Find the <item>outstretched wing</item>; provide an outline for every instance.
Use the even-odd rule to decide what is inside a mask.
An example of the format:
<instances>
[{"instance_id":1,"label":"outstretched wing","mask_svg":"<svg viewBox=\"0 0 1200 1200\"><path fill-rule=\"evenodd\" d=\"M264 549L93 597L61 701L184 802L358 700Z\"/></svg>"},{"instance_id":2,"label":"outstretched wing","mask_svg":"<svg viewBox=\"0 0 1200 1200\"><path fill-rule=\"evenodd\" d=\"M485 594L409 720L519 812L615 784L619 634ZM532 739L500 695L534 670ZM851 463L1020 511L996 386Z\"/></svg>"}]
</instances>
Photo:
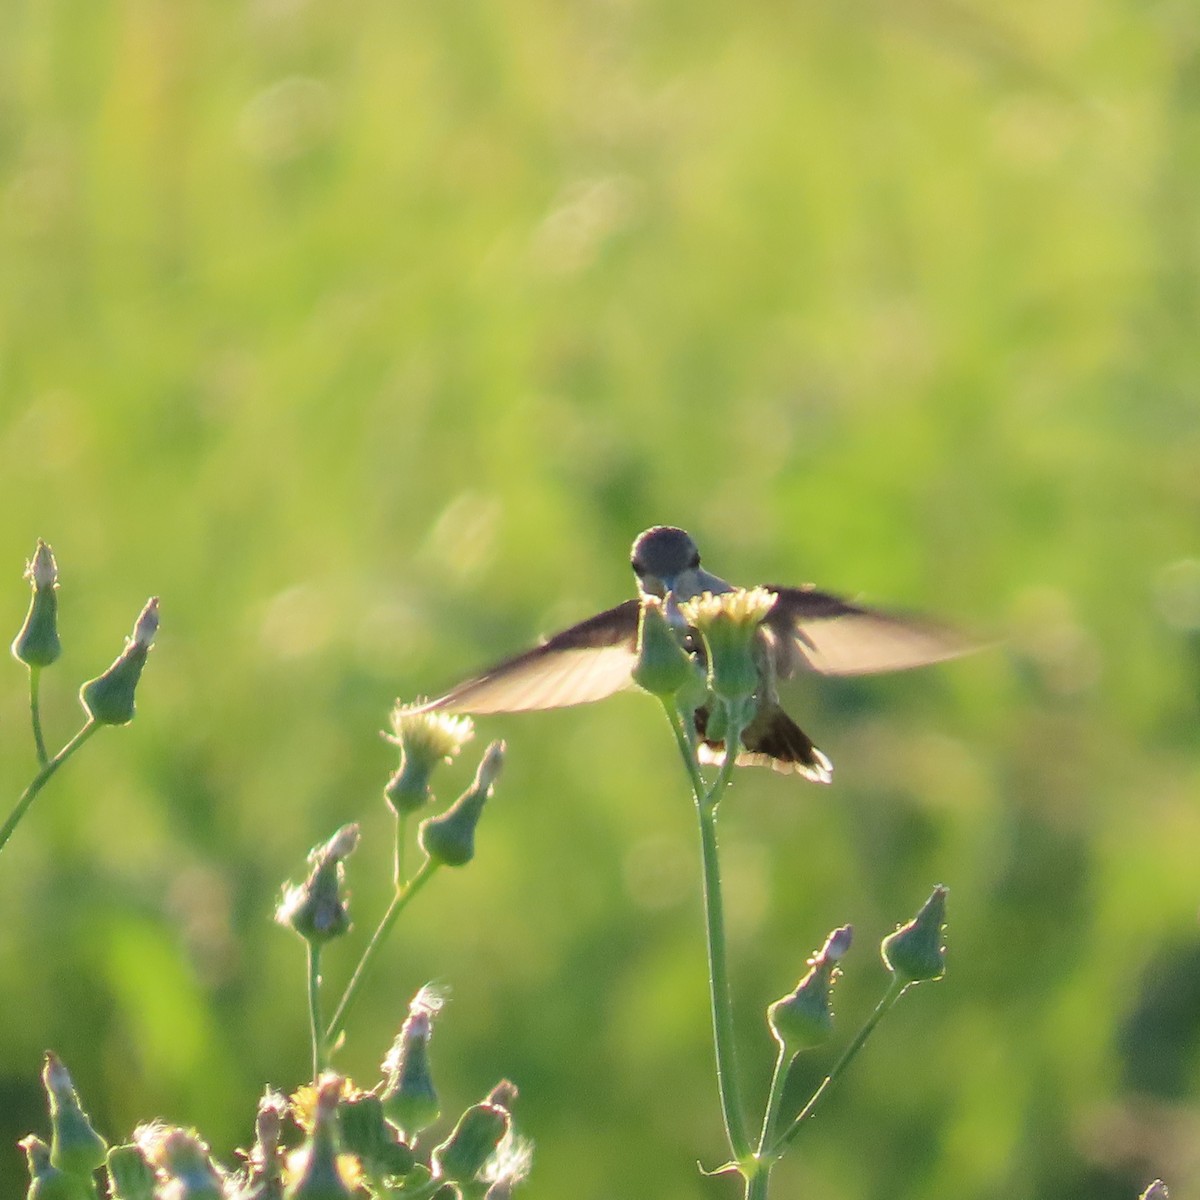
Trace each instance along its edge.
<instances>
[{"instance_id":1,"label":"outstretched wing","mask_svg":"<svg viewBox=\"0 0 1200 1200\"><path fill-rule=\"evenodd\" d=\"M632 684L631 673L635 663L639 602L634 598L554 635L533 649L495 665L422 707L429 710L476 714L529 711L564 707L603 699Z\"/></svg>"},{"instance_id":2,"label":"outstretched wing","mask_svg":"<svg viewBox=\"0 0 1200 1200\"><path fill-rule=\"evenodd\" d=\"M942 661L968 652L975 648L957 632L924 618L864 608L810 587L796 588L764 585L779 597L763 624L776 648L776 668L779 678L789 678L804 669L827 675L852 675L898 671Z\"/></svg>"}]
</instances>

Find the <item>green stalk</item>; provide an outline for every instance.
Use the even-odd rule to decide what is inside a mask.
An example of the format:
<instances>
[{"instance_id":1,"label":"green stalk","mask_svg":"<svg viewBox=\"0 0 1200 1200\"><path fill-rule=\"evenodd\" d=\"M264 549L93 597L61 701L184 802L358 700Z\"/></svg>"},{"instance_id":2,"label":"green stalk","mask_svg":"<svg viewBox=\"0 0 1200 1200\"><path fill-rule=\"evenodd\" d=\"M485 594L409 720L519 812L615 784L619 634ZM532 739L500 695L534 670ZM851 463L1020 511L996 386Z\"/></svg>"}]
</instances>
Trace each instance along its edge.
<instances>
[{"instance_id":1,"label":"green stalk","mask_svg":"<svg viewBox=\"0 0 1200 1200\"><path fill-rule=\"evenodd\" d=\"M29 670L30 688L30 707L31 721L38 762L40 767L46 767L49 757L43 734L40 712L40 682L41 668L37 666L30 666Z\"/></svg>"},{"instance_id":2,"label":"green stalk","mask_svg":"<svg viewBox=\"0 0 1200 1200\"><path fill-rule=\"evenodd\" d=\"M0 829L0 851L6 845L16 827L38 794L53 775L84 743L101 726L90 718L81 728L58 752L55 756L44 764L34 778L22 793L14 809Z\"/></svg>"},{"instance_id":3,"label":"green stalk","mask_svg":"<svg viewBox=\"0 0 1200 1200\"><path fill-rule=\"evenodd\" d=\"M726 1130L734 1157L740 1165L749 1158L752 1150L737 1084L738 1077L733 1026L733 1012L729 977L716 828L716 806L711 792L697 806L702 855L706 938L708 950L710 993L719 1090Z\"/></svg>"},{"instance_id":4,"label":"green stalk","mask_svg":"<svg viewBox=\"0 0 1200 1200\"><path fill-rule=\"evenodd\" d=\"M307 942L308 996L312 1050L313 1083L317 1081L325 1065L324 1044L321 1034L320 1009L320 945L312 940Z\"/></svg>"},{"instance_id":5,"label":"green stalk","mask_svg":"<svg viewBox=\"0 0 1200 1200\"><path fill-rule=\"evenodd\" d=\"M663 704L693 789L701 841L706 940L709 965L710 1001L714 1034L718 1087L724 1123L731 1150L740 1168L751 1160L752 1148L737 1082L738 1077L719 864L716 817L719 799L730 778L737 752L728 753L728 746L738 747L742 727L732 718L727 733L725 761L712 787L706 787L680 712L673 702L664 699Z\"/></svg>"},{"instance_id":6,"label":"green stalk","mask_svg":"<svg viewBox=\"0 0 1200 1200\"><path fill-rule=\"evenodd\" d=\"M405 881L404 868L408 813L397 814L395 836L394 859L394 887L398 893L404 885Z\"/></svg>"},{"instance_id":7,"label":"green stalk","mask_svg":"<svg viewBox=\"0 0 1200 1200\"><path fill-rule=\"evenodd\" d=\"M770 1163L765 1157L767 1149L773 1140L790 1064L794 1056L790 1055L785 1047L781 1045L777 1057L770 1088L758 1145L757 1156L768 1171Z\"/></svg>"},{"instance_id":8,"label":"green stalk","mask_svg":"<svg viewBox=\"0 0 1200 1200\"><path fill-rule=\"evenodd\" d=\"M362 985L369 970L401 912L433 875L441 864L427 858L411 879L397 890L386 912L364 952L350 980L326 1031L326 1045L333 1045L344 1029L347 1014Z\"/></svg>"}]
</instances>

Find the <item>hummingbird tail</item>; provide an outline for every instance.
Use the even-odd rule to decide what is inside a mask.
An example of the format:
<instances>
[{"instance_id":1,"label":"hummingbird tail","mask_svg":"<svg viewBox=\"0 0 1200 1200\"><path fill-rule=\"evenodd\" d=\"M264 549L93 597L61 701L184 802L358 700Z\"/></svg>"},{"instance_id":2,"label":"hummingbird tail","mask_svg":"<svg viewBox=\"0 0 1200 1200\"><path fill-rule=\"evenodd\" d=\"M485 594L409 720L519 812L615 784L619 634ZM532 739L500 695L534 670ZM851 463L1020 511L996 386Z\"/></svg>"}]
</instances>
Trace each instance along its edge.
<instances>
[{"instance_id":1,"label":"hummingbird tail","mask_svg":"<svg viewBox=\"0 0 1200 1200\"><path fill-rule=\"evenodd\" d=\"M782 774L797 773L813 782L830 783L832 779L832 763L779 705L762 706L742 736L742 747L735 762L740 766L753 765L766 766ZM695 720L700 739L697 756L703 764L722 765L725 755L724 742L708 740L704 736L708 718L707 708L696 710Z\"/></svg>"}]
</instances>

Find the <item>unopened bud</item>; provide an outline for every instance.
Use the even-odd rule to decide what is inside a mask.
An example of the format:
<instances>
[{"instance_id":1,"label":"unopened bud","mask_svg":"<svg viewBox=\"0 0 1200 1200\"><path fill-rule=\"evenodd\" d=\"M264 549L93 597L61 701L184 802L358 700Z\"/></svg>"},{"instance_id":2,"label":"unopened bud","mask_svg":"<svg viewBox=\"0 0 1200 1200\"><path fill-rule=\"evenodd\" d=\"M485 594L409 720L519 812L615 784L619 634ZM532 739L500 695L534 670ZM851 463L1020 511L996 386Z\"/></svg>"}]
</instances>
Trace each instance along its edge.
<instances>
[{"instance_id":1,"label":"unopened bud","mask_svg":"<svg viewBox=\"0 0 1200 1200\"><path fill-rule=\"evenodd\" d=\"M294 930L308 942L321 943L343 934L350 928L349 910L343 892L345 870L343 860L358 846L359 828L356 823L341 827L327 842L313 849L309 854L310 874L302 885L286 885L283 897L276 911L276 921Z\"/></svg>"},{"instance_id":2,"label":"unopened bud","mask_svg":"<svg viewBox=\"0 0 1200 1200\"><path fill-rule=\"evenodd\" d=\"M138 1146L130 1144L113 1147L108 1151L107 1172L109 1179L109 1192L111 1200L153 1200L156 1181L154 1169Z\"/></svg>"},{"instance_id":3,"label":"unopened bud","mask_svg":"<svg viewBox=\"0 0 1200 1200\"><path fill-rule=\"evenodd\" d=\"M283 1127L283 1119L287 1111L287 1100L283 1095L268 1089L259 1102L255 1122L255 1143L248 1157L246 1188L239 1195L239 1200L280 1200L284 1191L280 1169L279 1145Z\"/></svg>"},{"instance_id":4,"label":"unopened bud","mask_svg":"<svg viewBox=\"0 0 1200 1200\"><path fill-rule=\"evenodd\" d=\"M945 921L947 889L939 884L915 917L884 939L881 946L882 959L898 981L905 984L941 978L945 970L945 949L941 940Z\"/></svg>"},{"instance_id":5,"label":"unopened bud","mask_svg":"<svg viewBox=\"0 0 1200 1200\"><path fill-rule=\"evenodd\" d=\"M357 1157L366 1175L373 1180L407 1175L416 1160L409 1146L397 1140L385 1117L381 1097L371 1093L361 1092L342 1099L337 1111L342 1148L348 1153Z\"/></svg>"},{"instance_id":6,"label":"unopened bud","mask_svg":"<svg viewBox=\"0 0 1200 1200\"><path fill-rule=\"evenodd\" d=\"M33 592L29 609L21 629L12 643L12 652L16 658L32 668L41 668L51 665L61 655L61 644L57 629L57 567L50 546L39 538L34 557L28 565L25 574L31 583Z\"/></svg>"},{"instance_id":7,"label":"unopened bud","mask_svg":"<svg viewBox=\"0 0 1200 1200\"><path fill-rule=\"evenodd\" d=\"M350 1200L352 1193L340 1173L337 1159L338 1153L336 1111L342 1091L342 1080L336 1076L326 1075L320 1081L312 1131L303 1152L302 1166L296 1179L286 1192L286 1200Z\"/></svg>"},{"instance_id":8,"label":"unopened bud","mask_svg":"<svg viewBox=\"0 0 1200 1200\"><path fill-rule=\"evenodd\" d=\"M496 741L489 746L481 761L473 783L446 812L421 822L418 832L418 840L425 853L433 862L448 866L462 866L470 862L475 852L475 832L485 804L490 795L494 781L502 767L505 748L504 742Z\"/></svg>"},{"instance_id":9,"label":"unopened bud","mask_svg":"<svg viewBox=\"0 0 1200 1200\"><path fill-rule=\"evenodd\" d=\"M133 633L121 654L104 673L83 685L80 691L81 702L92 720L100 724L121 725L129 723L135 716L135 692L152 643L159 626L159 603L157 598L150 598L136 622Z\"/></svg>"},{"instance_id":10,"label":"unopened bud","mask_svg":"<svg viewBox=\"0 0 1200 1200\"><path fill-rule=\"evenodd\" d=\"M511 1116L506 1108L487 1100L466 1110L447 1139L434 1149L431 1160L435 1177L445 1178L458 1184L468 1184L476 1180L511 1129Z\"/></svg>"},{"instance_id":11,"label":"unopened bud","mask_svg":"<svg viewBox=\"0 0 1200 1200\"><path fill-rule=\"evenodd\" d=\"M637 646L637 657L633 670L633 680L642 689L660 698L674 696L692 677L692 663L664 615L663 602L655 596L647 595L642 597L639 619Z\"/></svg>"},{"instance_id":12,"label":"unopened bud","mask_svg":"<svg viewBox=\"0 0 1200 1200\"><path fill-rule=\"evenodd\" d=\"M844 926L830 934L822 949L809 960L809 970L791 994L777 1001L768 1008L768 1020L775 1038L784 1050L792 1054L817 1046L827 1039L832 1029L831 989L839 974L836 964L848 950L852 932L850 926Z\"/></svg>"},{"instance_id":13,"label":"unopened bud","mask_svg":"<svg viewBox=\"0 0 1200 1200\"><path fill-rule=\"evenodd\" d=\"M26 1153L30 1184L26 1194L26 1200L87 1200L89 1193L87 1184L81 1177L70 1175L51 1164L51 1152L44 1142L34 1135L30 1135L20 1141L19 1145Z\"/></svg>"},{"instance_id":14,"label":"unopened bud","mask_svg":"<svg viewBox=\"0 0 1200 1200\"><path fill-rule=\"evenodd\" d=\"M150 1125L135 1130L135 1141L149 1162L155 1166L166 1182L161 1194L175 1200L224 1200L225 1192L223 1177L213 1161L208 1147L195 1132L177 1127Z\"/></svg>"},{"instance_id":15,"label":"unopened bud","mask_svg":"<svg viewBox=\"0 0 1200 1200\"><path fill-rule=\"evenodd\" d=\"M384 1063L385 1085L381 1097L385 1118L410 1142L438 1118L440 1107L430 1068L429 1049L433 1018L441 1008L442 998L429 988L422 988L412 1002L408 1016Z\"/></svg>"},{"instance_id":16,"label":"unopened bud","mask_svg":"<svg viewBox=\"0 0 1200 1200\"><path fill-rule=\"evenodd\" d=\"M46 1053L42 1077L48 1095L52 1129L51 1162L57 1168L71 1175L87 1178L105 1162L107 1145L103 1138L95 1131L81 1106L69 1073L61 1061L51 1052Z\"/></svg>"},{"instance_id":17,"label":"unopened bud","mask_svg":"<svg viewBox=\"0 0 1200 1200\"><path fill-rule=\"evenodd\" d=\"M1163 1181L1160 1179L1152 1182L1141 1195L1140 1200L1168 1200L1168 1189Z\"/></svg>"}]
</instances>

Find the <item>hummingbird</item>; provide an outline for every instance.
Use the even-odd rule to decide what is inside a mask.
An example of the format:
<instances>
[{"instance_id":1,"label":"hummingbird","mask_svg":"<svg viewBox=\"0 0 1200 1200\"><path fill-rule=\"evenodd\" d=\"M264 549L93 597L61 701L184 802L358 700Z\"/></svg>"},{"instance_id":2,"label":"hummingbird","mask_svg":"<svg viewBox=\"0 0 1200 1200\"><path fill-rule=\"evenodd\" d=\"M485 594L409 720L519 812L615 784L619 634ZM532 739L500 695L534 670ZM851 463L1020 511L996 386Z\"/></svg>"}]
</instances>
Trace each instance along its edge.
<instances>
[{"instance_id":1,"label":"hummingbird","mask_svg":"<svg viewBox=\"0 0 1200 1200\"><path fill-rule=\"evenodd\" d=\"M479 715L552 709L596 701L633 686L640 608L644 597L659 597L669 621L678 626L684 649L703 666L705 657L702 641L680 613L678 605L706 593L718 595L736 590L736 586L704 569L696 543L684 529L655 525L634 540L630 557L639 595L545 638L539 645L496 664L424 704L420 710ZM826 784L832 780L832 763L783 709L775 684L805 671L830 676L850 676L903 670L938 662L967 652L971 647L954 631L924 618L865 607L807 585L797 586L762 585L777 598L756 633L756 656L760 666L755 713L741 735L735 765L761 765ZM727 749L720 740L706 738L710 709L704 703L691 714L700 762L722 764Z\"/></svg>"}]
</instances>

